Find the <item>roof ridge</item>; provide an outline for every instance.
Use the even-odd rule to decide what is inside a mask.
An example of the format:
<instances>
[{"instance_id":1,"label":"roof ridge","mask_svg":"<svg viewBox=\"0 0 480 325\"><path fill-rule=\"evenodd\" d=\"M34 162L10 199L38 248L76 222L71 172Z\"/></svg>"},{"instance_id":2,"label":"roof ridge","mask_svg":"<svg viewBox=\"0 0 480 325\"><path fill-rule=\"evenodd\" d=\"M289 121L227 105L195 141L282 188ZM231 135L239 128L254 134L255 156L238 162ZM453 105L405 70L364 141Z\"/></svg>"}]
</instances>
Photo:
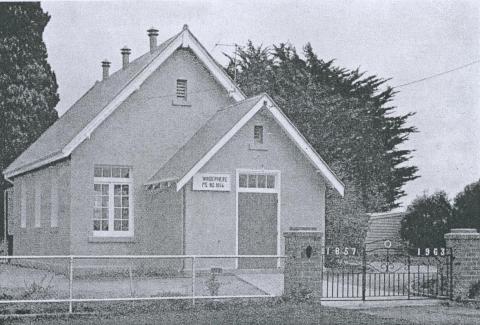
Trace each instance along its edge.
<instances>
[{"instance_id":1,"label":"roof ridge","mask_svg":"<svg viewBox=\"0 0 480 325\"><path fill-rule=\"evenodd\" d=\"M162 53L161 49L167 46L178 36L181 32L180 32L169 38L160 44L156 47L153 53L149 51L148 51L141 55L136 58L130 62L126 69L120 68L113 72L108 79L100 81L100 83L107 81L112 77L126 70L133 64L137 62L141 59L148 56L152 56L151 57L149 61L145 63L144 67L146 66ZM131 78L131 79L135 78L136 74ZM140 70L141 71L144 69Z\"/></svg>"},{"instance_id":2,"label":"roof ridge","mask_svg":"<svg viewBox=\"0 0 480 325\"><path fill-rule=\"evenodd\" d=\"M265 93L261 93L261 94L246 98L242 100L227 106L221 108L216 111L219 112L224 111L226 110L233 107L237 106L241 104L243 104L248 101L252 100L258 97L261 97L266 94Z\"/></svg>"},{"instance_id":3,"label":"roof ridge","mask_svg":"<svg viewBox=\"0 0 480 325\"><path fill-rule=\"evenodd\" d=\"M260 97L247 98L239 88L221 68L212 56L188 29L184 29L157 46L154 52L148 52L132 60L126 69L119 69L110 75L108 79L97 81L61 115L59 119L13 161L3 172L7 179L41 166L48 162L43 160L45 150L62 153L54 161L67 156L95 130L124 100L122 93L128 96L136 90L154 70L153 69L164 62L179 46L193 50L200 60L226 90L235 101L240 101L233 104L249 103ZM161 55L168 49L168 56ZM29 166L34 162L34 166Z\"/></svg>"},{"instance_id":4,"label":"roof ridge","mask_svg":"<svg viewBox=\"0 0 480 325\"><path fill-rule=\"evenodd\" d=\"M154 60L157 56L161 54L162 51L160 51L161 48L170 44L172 40L180 34L178 33L171 37L160 44L156 48L154 53L147 52L134 59L129 65L133 64L139 61L140 59L149 55L152 55L151 59L147 62L146 62L144 66L139 72L143 71L144 68ZM97 86L102 86L111 80L112 77L116 76L121 73L124 69L120 68L111 74L108 79L104 80L96 80L91 87L70 106L59 118L59 119L69 112L72 107L76 104L89 93ZM134 76L132 76L122 89L138 74L137 72Z\"/></svg>"}]
</instances>

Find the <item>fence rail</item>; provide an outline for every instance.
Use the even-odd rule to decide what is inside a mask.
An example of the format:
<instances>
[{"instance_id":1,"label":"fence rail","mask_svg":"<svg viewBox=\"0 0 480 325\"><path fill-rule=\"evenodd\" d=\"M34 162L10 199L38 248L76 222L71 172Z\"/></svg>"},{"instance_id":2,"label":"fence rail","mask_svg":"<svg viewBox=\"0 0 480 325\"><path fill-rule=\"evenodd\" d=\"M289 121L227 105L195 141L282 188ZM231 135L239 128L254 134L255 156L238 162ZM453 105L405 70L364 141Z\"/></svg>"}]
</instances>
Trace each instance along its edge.
<instances>
[{"instance_id":1,"label":"fence rail","mask_svg":"<svg viewBox=\"0 0 480 325\"><path fill-rule=\"evenodd\" d=\"M243 294L235 295L197 295L196 288L196 283L197 263L202 260L231 259L238 261L238 259L267 259L276 261L278 266L280 260L287 258L287 256L281 255L98 255L94 256L90 255L43 255L41 256L0 256L0 261L23 260L63 260L68 263L68 298L50 299L28 299L0 300L0 305L19 303L68 303L69 309L69 313L73 313L73 304L81 302L103 302L136 301L184 300L191 300L194 305L196 300L217 299L240 298L264 298L275 297L270 294L264 294L260 295L256 294L248 295ZM161 260L170 260L175 259L183 261L191 261L191 294L183 296L170 296L130 297L83 298L74 298L74 262L77 260L88 260L94 260ZM132 273L130 268L129 277L132 282Z\"/></svg>"}]
</instances>

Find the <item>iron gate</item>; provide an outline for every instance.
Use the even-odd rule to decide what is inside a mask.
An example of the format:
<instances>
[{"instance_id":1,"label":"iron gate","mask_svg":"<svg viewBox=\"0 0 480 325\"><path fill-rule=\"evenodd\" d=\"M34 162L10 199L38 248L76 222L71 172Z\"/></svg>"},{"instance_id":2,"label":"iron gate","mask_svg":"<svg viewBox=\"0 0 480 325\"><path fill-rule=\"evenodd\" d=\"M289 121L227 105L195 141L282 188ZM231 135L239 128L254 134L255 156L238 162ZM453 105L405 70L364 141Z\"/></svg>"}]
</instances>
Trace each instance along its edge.
<instances>
[{"instance_id":1,"label":"iron gate","mask_svg":"<svg viewBox=\"0 0 480 325\"><path fill-rule=\"evenodd\" d=\"M415 299L435 298L452 299L452 273L453 259L451 250L443 249L422 250L420 254L397 248L386 247L369 250L363 249L357 252L354 248L326 250L323 256L325 266L322 275L323 281L323 299L330 300L358 300Z\"/></svg>"}]
</instances>

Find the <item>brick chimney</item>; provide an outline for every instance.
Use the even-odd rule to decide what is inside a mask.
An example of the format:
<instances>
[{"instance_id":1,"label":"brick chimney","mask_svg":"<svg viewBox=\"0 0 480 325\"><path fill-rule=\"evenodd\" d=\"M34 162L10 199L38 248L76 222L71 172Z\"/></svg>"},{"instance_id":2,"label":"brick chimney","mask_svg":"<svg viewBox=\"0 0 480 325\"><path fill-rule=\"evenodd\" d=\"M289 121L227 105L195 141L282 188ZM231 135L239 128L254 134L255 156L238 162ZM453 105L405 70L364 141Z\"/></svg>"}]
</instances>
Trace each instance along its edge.
<instances>
[{"instance_id":1,"label":"brick chimney","mask_svg":"<svg viewBox=\"0 0 480 325\"><path fill-rule=\"evenodd\" d=\"M125 69L128 67L129 63L129 56L131 52L131 49L126 46L125 46L121 49L122 59L122 68Z\"/></svg>"},{"instance_id":2,"label":"brick chimney","mask_svg":"<svg viewBox=\"0 0 480 325\"><path fill-rule=\"evenodd\" d=\"M109 75L109 70L111 63L106 59L105 59L100 63L102 63L103 73L103 80L104 80L108 79Z\"/></svg>"},{"instance_id":3,"label":"brick chimney","mask_svg":"<svg viewBox=\"0 0 480 325\"><path fill-rule=\"evenodd\" d=\"M150 52L153 53L157 46L157 42L158 30L153 27L152 27L148 30L147 30L150 42Z\"/></svg>"}]
</instances>

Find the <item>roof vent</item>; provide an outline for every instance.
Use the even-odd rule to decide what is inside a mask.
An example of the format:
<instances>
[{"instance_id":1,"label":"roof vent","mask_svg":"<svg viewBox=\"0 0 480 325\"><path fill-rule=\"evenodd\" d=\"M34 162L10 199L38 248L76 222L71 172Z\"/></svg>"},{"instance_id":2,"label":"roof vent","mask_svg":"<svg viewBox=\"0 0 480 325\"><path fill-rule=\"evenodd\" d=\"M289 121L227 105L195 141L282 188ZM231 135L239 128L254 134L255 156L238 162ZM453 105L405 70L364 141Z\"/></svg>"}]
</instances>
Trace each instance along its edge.
<instances>
[{"instance_id":1,"label":"roof vent","mask_svg":"<svg viewBox=\"0 0 480 325\"><path fill-rule=\"evenodd\" d=\"M184 24L183 26L183 30L188 30L189 26L188 28L188 24Z\"/></svg>"},{"instance_id":2,"label":"roof vent","mask_svg":"<svg viewBox=\"0 0 480 325\"><path fill-rule=\"evenodd\" d=\"M157 46L157 42L158 30L153 27L151 27L151 28L147 30L150 42L150 52L153 53Z\"/></svg>"},{"instance_id":3,"label":"roof vent","mask_svg":"<svg viewBox=\"0 0 480 325\"><path fill-rule=\"evenodd\" d=\"M122 68L125 69L128 67L129 61L129 56L131 53L131 49L126 46L125 46L121 49L122 59Z\"/></svg>"},{"instance_id":4,"label":"roof vent","mask_svg":"<svg viewBox=\"0 0 480 325\"><path fill-rule=\"evenodd\" d=\"M101 63L102 64L103 72L103 80L104 80L108 79L109 75L109 70L111 63L108 59L104 59Z\"/></svg>"}]
</instances>

